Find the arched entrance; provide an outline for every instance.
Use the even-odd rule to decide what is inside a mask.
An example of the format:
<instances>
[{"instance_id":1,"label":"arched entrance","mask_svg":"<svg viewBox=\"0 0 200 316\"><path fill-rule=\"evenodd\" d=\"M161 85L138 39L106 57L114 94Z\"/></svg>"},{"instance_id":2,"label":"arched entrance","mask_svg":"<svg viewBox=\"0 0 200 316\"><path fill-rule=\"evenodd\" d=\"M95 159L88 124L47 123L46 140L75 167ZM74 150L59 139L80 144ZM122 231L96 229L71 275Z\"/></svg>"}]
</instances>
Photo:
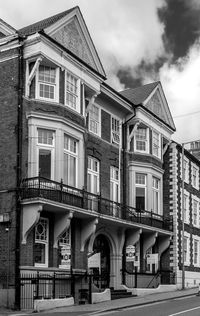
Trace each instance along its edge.
<instances>
[{"instance_id":1,"label":"arched entrance","mask_svg":"<svg viewBox=\"0 0 200 316\"><path fill-rule=\"evenodd\" d=\"M100 234L95 238L93 246L93 253L95 254L99 254L99 268L94 268L92 269L94 274L96 274L96 276L100 275L101 277L100 281L102 289L103 288L107 288L109 287L110 279L110 249L109 242L106 236L102 234Z\"/></svg>"}]
</instances>

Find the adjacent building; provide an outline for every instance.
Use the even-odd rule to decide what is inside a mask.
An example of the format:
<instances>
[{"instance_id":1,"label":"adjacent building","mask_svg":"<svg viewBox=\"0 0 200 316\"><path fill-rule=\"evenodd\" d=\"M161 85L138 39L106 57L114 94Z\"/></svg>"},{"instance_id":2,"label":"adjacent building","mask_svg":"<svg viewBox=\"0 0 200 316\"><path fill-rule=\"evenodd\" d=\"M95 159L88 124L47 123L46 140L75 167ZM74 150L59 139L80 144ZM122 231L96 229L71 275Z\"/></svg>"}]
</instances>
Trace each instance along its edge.
<instances>
[{"instance_id":1,"label":"adjacent building","mask_svg":"<svg viewBox=\"0 0 200 316\"><path fill-rule=\"evenodd\" d=\"M164 209L170 210L170 213L173 217L173 229L174 233L170 248L170 266L173 270L176 276L176 283L179 288L197 286L200 282L200 216L200 200L199 181L200 163L198 159L180 145L172 141L165 155L164 170L165 168L164 181L165 185L164 192Z\"/></svg>"},{"instance_id":2,"label":"adjacent building","mask_svg":"<svg viewBox=\"0 0 200 316\"><path fill-rule=\"evenodd\" d=\"M168 271L175 268L175 262L171 262L170 256L175 249L169 248L172 241L172 217L174 213L171 202L165 199L167 194L164 176L165 171L164 156L167 151L175 155L172 149L168 150L175 127L160 81L137 88L117 92L106 83L106 75L79 8L76 7L21 29L16 30L0 19L0 132L1 136L0 159L0 290L4 303L23 308L24 295L29 293L32 300L40 291L40 277L49 277L48 286L49 295L56 295L55 286L52 294L51 283L57 275L64 278L68 275L73 286L63 292L74 296L77 303L87 274L101 275L104 287L121 288L123 284L127 285L127 273L134 275L136 267L138 275L137 285L145 287L150 286L151 280L158 271ZM197 227L192 240L188 239L188 247L197 241L199 243ZM198 196L198 190L194 188L188 201ZM169 170L170 182L172 176ZM170 199L173 194L170 189Z\"/></svg>"}]
</instances>

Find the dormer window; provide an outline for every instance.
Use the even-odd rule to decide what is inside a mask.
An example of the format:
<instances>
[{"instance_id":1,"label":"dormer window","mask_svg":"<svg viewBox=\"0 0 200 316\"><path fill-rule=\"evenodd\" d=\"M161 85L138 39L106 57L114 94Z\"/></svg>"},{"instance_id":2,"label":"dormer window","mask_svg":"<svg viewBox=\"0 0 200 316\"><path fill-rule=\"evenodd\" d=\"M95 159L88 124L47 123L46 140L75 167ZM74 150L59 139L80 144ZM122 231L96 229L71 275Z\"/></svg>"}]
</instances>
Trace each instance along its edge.
<instances>
[{"instance_id":1,"label":"dormer window","mask_svg":"<svg viewBox=\"0 0 200 316\"><path fill-rule=\"evenodd\" d=\"M50 66L44 65L40 65L38 70L37 79L38 84L37 87L36 96L41 99L54 101L58 101L58 68L55 68Z\"/></svg>"},{"instance_id":2,"label":"dormer window","mask_svg":"<svg viewBox=\"0 0 200 316\"><path fill-rule=\"evenodd\" d=\"M152 139L152 151L153 155L160 158L161 156L161 143L160 134L158 132L154 131L153 130Z\"/></svg>"},{"instance_id":3,"label":"dormer window","mask_svg":"<svg viewBox=\"0 0 200 316\"><path fill-rule=\"evenodd\" d=\"M145 152L144 153L148 152L148 129L144 127L140 127L136 130L135 135L135 147L134 145L135 151L141 152Z\"/></svg>"},{"instance_id":4,"label":"dormer window","mask_svg":"<svg viewBox=\"0 0 200 316\"><path fill-rule=\"evenodd\" d=\"M77 111L79 111L80 108L79 103L79 82L78 78L74 76L74 75L69 72L66 72L66 82L65 84L66 88L66 92L65 101L66 105L73 109Z\"/></svg>"}]
</instances>

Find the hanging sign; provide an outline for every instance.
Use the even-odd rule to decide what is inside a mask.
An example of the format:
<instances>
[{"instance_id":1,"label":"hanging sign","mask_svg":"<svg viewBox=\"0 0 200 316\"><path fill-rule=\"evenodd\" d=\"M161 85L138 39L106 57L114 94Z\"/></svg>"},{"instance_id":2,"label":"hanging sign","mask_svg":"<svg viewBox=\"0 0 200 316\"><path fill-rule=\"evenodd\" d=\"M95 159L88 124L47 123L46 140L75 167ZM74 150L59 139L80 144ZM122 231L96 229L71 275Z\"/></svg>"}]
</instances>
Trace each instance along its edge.
<instances>
[{"instance_id":1,"label":"hanging sign","mask_svg":"<svg viewBox=\"0 0 200 316\"><path fill-rule=\"evenodd\" d=\"M131 245L128 245L126 248L126 261L129 262L135 261L135 246Z\"/></svg>"},{"instance_id":2,"label":"hanging sign","mask_svg":"<svg viewBox=\"0 0 200 316\"><path fill-rule=\"evenodd\" d=\"M69 245L62 245L61 248L61 255L62 259L61 260L61 265L60 263L59 268L68 269L70 269L71 265L71 246Z\"/></svg>"}]
</instances>

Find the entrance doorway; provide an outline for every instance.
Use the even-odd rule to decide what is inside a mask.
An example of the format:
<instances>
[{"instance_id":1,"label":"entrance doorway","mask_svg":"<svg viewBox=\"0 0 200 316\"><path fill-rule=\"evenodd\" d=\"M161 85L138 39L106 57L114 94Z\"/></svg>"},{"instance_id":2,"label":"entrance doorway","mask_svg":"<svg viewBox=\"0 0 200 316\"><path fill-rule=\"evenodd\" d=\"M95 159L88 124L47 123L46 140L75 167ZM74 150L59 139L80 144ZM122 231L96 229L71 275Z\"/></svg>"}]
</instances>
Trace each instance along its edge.
<instances>
[{"instance_id":1,"label":"entrance doorway","mask_svg":"<svg viewBox=\"0 0 200 316\"><path fill-rule=\"evenodd\" d=\"M103 234L101 234L96 237L96 238L93 245L93 253L95 254L99 254L99 268L92 268L93 273L98 277L100 274L101 279L100 281L102 289L103 288L107 288L109 287L110 279L110 248L108 240Z\"/></svg>"}]
</instances>

